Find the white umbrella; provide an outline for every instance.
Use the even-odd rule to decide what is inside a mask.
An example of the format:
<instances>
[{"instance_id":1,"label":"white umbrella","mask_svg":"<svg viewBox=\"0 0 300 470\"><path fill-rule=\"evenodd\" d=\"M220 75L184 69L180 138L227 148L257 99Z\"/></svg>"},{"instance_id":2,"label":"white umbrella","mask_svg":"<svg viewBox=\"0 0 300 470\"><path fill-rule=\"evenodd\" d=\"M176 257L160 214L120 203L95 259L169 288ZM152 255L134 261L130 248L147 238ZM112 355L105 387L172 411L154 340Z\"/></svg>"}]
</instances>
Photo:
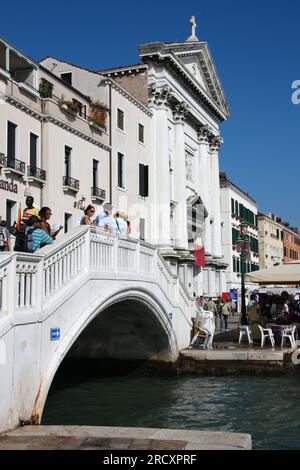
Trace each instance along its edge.
<instances>
[{"instance_id":1,"label":"white umbrella","mask_svg":"<svg viewBox=\"0 0 300 470\"><path fill-rule=\"evenodd\" d=\"M246 281L258 283L263 284L300 284L300 260L298 260L293 262L284 264L270 268L257 271L251 273L245 274Z\"/></svg>"}]
</instances>

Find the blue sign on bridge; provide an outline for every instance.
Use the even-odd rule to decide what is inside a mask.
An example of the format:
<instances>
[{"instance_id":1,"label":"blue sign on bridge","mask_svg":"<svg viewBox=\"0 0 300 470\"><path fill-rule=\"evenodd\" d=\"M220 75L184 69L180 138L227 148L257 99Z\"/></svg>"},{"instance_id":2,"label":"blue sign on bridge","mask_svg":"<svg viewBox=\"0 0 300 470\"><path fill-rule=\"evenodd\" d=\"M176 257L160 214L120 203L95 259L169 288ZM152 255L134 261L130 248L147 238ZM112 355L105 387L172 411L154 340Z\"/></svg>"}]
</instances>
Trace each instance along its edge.
<instances>
[{"instance_id":1,"label":"blue sign on bridge","mask_svg":"<svg viewBox=\"0 0 300 470\"><path fill-rule=\"evenodd\" d=\"M50 331L50 340L52 341L61 339L60 338L60 328L51 328Z\"/></svg>"}]
</instances>

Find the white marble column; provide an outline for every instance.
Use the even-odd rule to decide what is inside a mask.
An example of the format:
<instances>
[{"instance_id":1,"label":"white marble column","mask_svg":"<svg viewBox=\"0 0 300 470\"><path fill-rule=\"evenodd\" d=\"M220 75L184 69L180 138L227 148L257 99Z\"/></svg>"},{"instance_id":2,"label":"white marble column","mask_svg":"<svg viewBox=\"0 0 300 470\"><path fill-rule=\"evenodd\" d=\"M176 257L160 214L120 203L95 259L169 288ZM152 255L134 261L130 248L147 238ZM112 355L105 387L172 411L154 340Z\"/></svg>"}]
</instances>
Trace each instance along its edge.
<instances>
[{"instance_id":1,"label":"white marble column","mask_svg":"<svg viewBox=\"0 0 300 470\"><path fill-rule=\"evenodd\" d=\"M200 155L199 156L199 190L200 196L205 207L208 213L204 226L204 246L206 254L211 254L212 248L211 237L211 224L210 222L211 214L210 187L210 181L209 140L211 133L208 126L203 126L198 130L199 151Z\"/></svg>"},{"instance_id":2,"label":"white marble column","mask_svg":"<svg viewBox=\"0 0 300 470\"><path fill-rule=\"evenodd\" d=\"M210 139L210 154L211 176L212 193L211 204L211 213L214 220L213 227L213 238L212 255L215 257L222 257L221 227L221 219L220 196L219 169L219 149L223 142L223 139L219 136L215 136Z\"/></svg>"},{"instance_id":3,"label":"white marble column","mask_svg":"<svg viewBox=\"0 0 300 470\"><path fill-rule=\"evenodd\" d=\"M155 140L154 144L155 148L155 163L156 171L152 178L156 178L155 206L152 211L153 215L151 222L156 225L156 240L152 240L163 249L171 249L171 243L170 207L170 175L169 154L168 131L168 114L169 110L168 105L171 97L171 93L169 87L158 88L154 85L150 90L151 102L149 106L153 111L155 124Z\"/></svg>"},{"instance_id":4,"label":"white marble column","mask_svg":"<svg viewBox=\"0 0 300 470\"><path fill-rule=\"evenodd\" d=\"M187 115L187 105L184 103L179 103L175 108L173 112L174 124L174 161L175 165L174 172L174 192L176 205L175 210L175 249L180 250L188 250L187 212L186 176L185 149L184 126L184 121Z\"/></svg>"}]
</instances>

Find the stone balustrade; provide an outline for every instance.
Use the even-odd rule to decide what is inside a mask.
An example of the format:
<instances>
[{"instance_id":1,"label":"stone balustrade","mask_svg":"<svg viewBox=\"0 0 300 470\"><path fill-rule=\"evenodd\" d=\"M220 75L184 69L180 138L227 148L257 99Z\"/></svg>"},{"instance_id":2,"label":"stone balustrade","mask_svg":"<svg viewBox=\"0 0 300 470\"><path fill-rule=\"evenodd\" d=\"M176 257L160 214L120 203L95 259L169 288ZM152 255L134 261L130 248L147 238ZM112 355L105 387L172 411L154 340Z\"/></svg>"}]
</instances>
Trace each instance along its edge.
<instances>
[{"instance_id":1,"label":"stone balustrade","mask_svg":"<svg viewBox=\"0 0 300 470\"><path fill-rule=\"evenodd\" d=\"M147 279L158 284L163 293L171 302L175 306L179 307L186 318L190 319L193 312L193 304L186 289L172 272L162 257L153 246L141 241L111 234L93 227L78 227L69 234L65 235L62 240L44 248L33 254L27 253L0 253L0 314L12 315L16 312L22 314L30 312L39 315L55 301L57 296L64 295L66 289L83 276L89 276L93 273L104 278L113 275L115 279L133 276L138 279Z\"/></svg>"}]
</instances>

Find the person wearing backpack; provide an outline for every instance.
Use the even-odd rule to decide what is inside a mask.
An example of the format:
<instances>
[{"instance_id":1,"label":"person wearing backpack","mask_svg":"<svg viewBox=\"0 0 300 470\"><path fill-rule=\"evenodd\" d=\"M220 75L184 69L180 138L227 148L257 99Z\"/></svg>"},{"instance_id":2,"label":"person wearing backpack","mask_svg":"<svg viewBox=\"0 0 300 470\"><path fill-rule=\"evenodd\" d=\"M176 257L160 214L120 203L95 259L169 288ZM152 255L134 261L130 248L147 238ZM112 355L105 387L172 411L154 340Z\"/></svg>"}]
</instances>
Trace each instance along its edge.
<instances>
[{"instance_id":1,"label":"person wearing backpack","mask_svg":"<svg viewBox=\"0 0 300 470\"><path fill-rule=\"evenodd\" d=\"M40 227L40 219L36 216L31 216L28 221L28 222L25 234L25 240L26 252L30 252L33 253L39 249L43 246L53 243L53 238L49 235L42 229Z\"/></svg>"},{"instance_id":2,"label":"person wearing backpack","mask_svg":"<svg viewBox=\"0 0 300 470\"><path fill-rule=\"evenodd\" d=\"M11 238L10 233L7 227L7 224L5 220L2 220L0 223L0 251L10 251L11 249Z\"/></svg>"}]
</instances>

